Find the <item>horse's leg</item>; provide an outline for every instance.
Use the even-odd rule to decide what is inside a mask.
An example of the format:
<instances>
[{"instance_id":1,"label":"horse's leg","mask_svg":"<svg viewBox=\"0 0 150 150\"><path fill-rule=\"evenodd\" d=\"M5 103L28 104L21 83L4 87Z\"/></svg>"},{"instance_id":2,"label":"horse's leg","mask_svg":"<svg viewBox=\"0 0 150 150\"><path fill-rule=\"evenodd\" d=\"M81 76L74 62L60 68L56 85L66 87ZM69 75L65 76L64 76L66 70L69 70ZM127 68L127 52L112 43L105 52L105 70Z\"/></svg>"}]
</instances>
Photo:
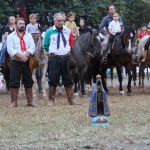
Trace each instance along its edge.
<instances>
[{"instance_id":1,"label":"horse's leg","mask_svg":"<svg viewBox=\"0 0 150 150\"><path fill-rule=\"evenodd\" d=\"M134 84L133 82L134 86L136 86L136 65L133 65L132 68L133 80Z\"/></svg>"},{"instance_id":2,"label":"horse's leg","mask_svg":"<svg viewBox=\"0 0 150 150\"><path fill-rule=\"evenodd\" d=\"M144 83L145 73L144 74L145 63L141 63L140 68L141 73L142 81L141 87L143 92L145 91L144 87Z\"/></svg>"},{"instance_id":3,"label":"horse's leg","mask_svg":"<svg viewBox=\"0 0 150 150\"><path fill-rule=\"evenodd\" d=\"M111 83L111 87L114 87L115 89L115 85L113 81L113 67L110 67L110 71Z\"/></svg>"},{"instance_id":4,"label":"horse's leg","mask_svg":"<svg viewBox=\"0 0 150 150\"><path fill-rule=\"evenodd\" d=\"M126 69L128 76L128 83L127 87L128 91L127 90L128 96L130 96L132 95L131 86L132 78L132 74L130 65L129 64L126 68Z\"/></svg>"},{"instance_id":5,"label":"horse's leg","mask_svg":"<svg viewBox=\"0 0 150 150\"><path fill-rule=\"evenodd\" d=\"M22 83L22 82L21 80L20 85L18 97L20 98L25 97L25 91L24 87Z\"/></svg>"},{"instance_id":6,"label":"horse's leg","mask_svg":"<svg viewBox=\"0 0 150 150\"><path fill-rule=\"evenodd\" d=\"M47 63L43 66L42 71L42 80L43 94L43 98L47 100L48 98L46 91L46 80L45 79L47 71L48 66Z\"/></svg>"},{"instance_id":7,"label":"horse's leg","mask_svg":"<svg viewBox=\"0 0 150 150\"><path fill-rule=\"evenodd\" d=\"M34 83L33 86L32 91L33 89L33 99L36 100L37 100L36 89L37 82L35 74L35 69L34 72L32 76L33 78Z\"/></svg>"},{"instance_id":8,"label":"horse's leg","mask_svg":"<svg viewBox=\"0 0 150 150\"><path fill-rule=\"evenodd\" d=\"M80 75L81 79L81 91L83 98L86 98L87 96L85 92L84 82L85 84L84 80L84 76L85 72L82 70Z\"/></svg>"},{"instance_id":9,"label":"horse's leg","mask_svg":"<svg viewBox=\"0 0 150 150\"><path fill-rule=\"evenodd\" d=\"M63 77L60 77L60 84L57 88L58 94L59 95L61 96L63 92L62 93L62 89L63 83L61 78Z\"/></svg>"},{"instance_id":10,"label":"horse's leg","mask_svg":"<svg viewBox=\"0 0 150 150\"><path fill-rule=\"evenodd\" d=\"M139 63L139 88L141 88L141 63Z\"/></svg>"},{"instance_id":11,"label":"horse's leg","mask_svg":"<svg viewBox=\"0 0 150 150\"><path fill-rule=\"evenodd\" d=\"M77 92L78 86L78 82L74 82L74 96L78 98L79 98L79 94Z\"/></svg>"},{"instance_id":12,"label":"horse's leg","mask_svg":"<svg viewBox=\"0 0 150 150\"><path fill-rule=\"evenodd\" d=\"M122 83L123 78L122 75L121 70L121 66L118 66L116 67L118 76L119 86L119 90L121 95L125 95L124 94Z\"/></svg>"},{"instance_id":13,"label":"horse's leg","mask_svg":"<svg viewBox=\"0 0 150 150\"><path fill-rule=\"evenodd\" d=\"M102 67L102 71L101 69L100 73L102 81L102 84L104 89L106 93L109 93L109 91L106 85L105 78L107 68Z\"/></svg>"}]
</instances>

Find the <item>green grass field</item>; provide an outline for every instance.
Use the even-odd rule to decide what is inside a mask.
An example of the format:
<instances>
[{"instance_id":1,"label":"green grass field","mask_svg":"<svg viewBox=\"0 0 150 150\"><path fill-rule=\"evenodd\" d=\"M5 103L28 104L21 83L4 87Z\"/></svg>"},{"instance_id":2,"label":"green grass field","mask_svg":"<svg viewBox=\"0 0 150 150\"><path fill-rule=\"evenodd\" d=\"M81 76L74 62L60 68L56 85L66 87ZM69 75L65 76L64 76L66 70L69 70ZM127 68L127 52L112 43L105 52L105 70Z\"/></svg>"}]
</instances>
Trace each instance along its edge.
<instances>
[{"instance_id":1,"label":"green grass field","mask_svg":"<svg viewBox=\"0 0 150 150\"><path fill-rule=\"evenodd\" d=\"M120 96L118 93L118 88L116 89L111 89L111 93L108 97L109 107L110 107L111 115L109 118L109 126L105 127L101 126L91 126L91 118L87 116L88 110L90 97L85 99L81 98L78 100L83 104L80 106L69 106L64 92L62 96L56 96L56 106L50 107L45 106L45 101L41 99L41 95L38 95L39 98L38 103L41 106L37 108L26 107L26 99L22 98L18 100L18 108L9 108L7 107L10 101L10 95L2 92L0 94L0 150L83 150L87 149L96 150L149 150L150 148L150 89L147 88L146 92L143 94L140 89L136 88L133 93L133 96L130 97L126 96Z\"/></svg>"}]
</instances>

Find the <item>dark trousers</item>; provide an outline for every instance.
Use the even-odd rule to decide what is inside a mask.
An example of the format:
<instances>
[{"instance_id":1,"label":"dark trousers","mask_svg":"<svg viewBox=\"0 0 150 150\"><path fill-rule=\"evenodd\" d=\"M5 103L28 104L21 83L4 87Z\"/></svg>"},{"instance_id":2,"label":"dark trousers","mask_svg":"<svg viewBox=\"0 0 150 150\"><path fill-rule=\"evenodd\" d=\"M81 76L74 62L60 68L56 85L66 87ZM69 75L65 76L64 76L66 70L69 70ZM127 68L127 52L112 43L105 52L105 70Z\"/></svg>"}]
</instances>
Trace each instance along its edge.
<instances>
[{"instance_id":1,"label":"dark trousers","mask_svg":"<svg viewBox=\"0 0 150 150\"><path fill-rule=\"evenodd\" d=\"M20 86L20 81L22 76L22 83L23 83L25 88L32 88L34 81L33 83L32 75L29 68L29 61L25 62L21 62L16 60L11 60L10 67L10 87L13 88L19 88Z\"/></svg>"},{"instance_id":2,"label":"dark trousers","mask_svg":"<svg viewBox=\"0 0 150 150\"><path fill-rule=\"evenodd\" d=\"M144 49L145 50L149 50L150 42L150 36L145 44Z\"/></svg>"},{"instance_id":3,"label":"dark trousers","mask_svg":"<svg viewBox=\"0 0 150 150\"><path fill-rule=\"evenodd\" d=\"M116 33L116 35L114 35L110 34L109 38L109 42L112 43L113 43L114 40L116 36L117 36L122 33Z\"/></svg>"},{"instance_id":4,"label":"dark trousers","mask_svg":"<svg viewBox=\"0 0 150 150\"><path fill-rule=\"evenodd\" d=\"M69 73L67 68L67 64L69 59L69 57L63 57L65 58L57 57L50 57L48 63L48 74L49 82L49 86L53 86L55 87L59 85L59 80L61 75L62 76L62 80L65 87L69 87L73 85L73 83L71 79L71 77Z\"/></svg>"}]
</instances>

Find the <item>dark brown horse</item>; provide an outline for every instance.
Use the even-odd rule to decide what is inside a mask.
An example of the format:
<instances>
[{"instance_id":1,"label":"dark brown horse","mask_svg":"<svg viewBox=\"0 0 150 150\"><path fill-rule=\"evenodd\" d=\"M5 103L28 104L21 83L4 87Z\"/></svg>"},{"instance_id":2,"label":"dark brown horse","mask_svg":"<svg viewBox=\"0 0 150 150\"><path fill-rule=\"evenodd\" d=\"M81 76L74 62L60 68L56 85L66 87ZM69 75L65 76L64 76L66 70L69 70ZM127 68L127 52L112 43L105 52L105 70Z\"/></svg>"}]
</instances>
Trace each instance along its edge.
<instances>
[{"instance_id":1,"label":"dark brown horse","mask_svg":"<svg viewBox=\"0 0 150 150\"><path fill-rule=\"evenodd\" d=\"M127 90L128 95L132 95L131 88L132 75L131 71L132 53L132 45L134 45L135 39L135 32L134 27L126 26L122 34L120 34L117 38L116 36L115 42L114 42L112 47L111 54L107 56L108 63L106 65L102 64L101 73L103 86L106 92L110 91L107 88L104 78L105 78L105 74L108 67L115 66L117 70L119 83L119 88L120 94L124 95L124 93L122 83L123 78L122 77L122 66L124 66L128 75L128 83L127 87L128 91Z\"/></svg>"},{"instance_id":2,"label":"dark brown horse","mask_svg":"<svg viewBox=\"0 0 150 150\"><path fill-rule=\"evenodd\" d=\"M77 75L73 77L75 84L77 84L79 79L80 79L81 83L81 92L84 98L86 96L85 91L84 85L85 81L85 74L88 70L88 69L92 70L92 68L96 65L98 61L100 62L101 57L100 53L101 51L101 47L99 35L98 31L96 29L92 29L91 31L90 29L88 33L83 34L76 39L74 46L71 52L71 53L73 57L75 61L76 59L77 64L77 68L72 72ZM78 90L76 89L74 91L75 92ZM76 88L76 86L74 87Z\"/></svg>"}]
</instances>

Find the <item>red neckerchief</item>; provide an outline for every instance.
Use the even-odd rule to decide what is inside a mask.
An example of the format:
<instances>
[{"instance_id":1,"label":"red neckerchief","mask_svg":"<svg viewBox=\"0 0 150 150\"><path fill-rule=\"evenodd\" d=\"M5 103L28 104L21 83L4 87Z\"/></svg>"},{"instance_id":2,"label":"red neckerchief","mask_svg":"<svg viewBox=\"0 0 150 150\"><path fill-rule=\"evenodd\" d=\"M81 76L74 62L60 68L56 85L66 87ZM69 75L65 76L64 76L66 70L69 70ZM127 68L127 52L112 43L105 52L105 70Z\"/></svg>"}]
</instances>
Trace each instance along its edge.
<instances>
[{"instance_id":1,"label":"red neckerchief","mask_svg":"<svg viewBox=\"0 0 150 150\"><path fill-rule=\"evenodd\" d=\"M26 44L23 38L24 38L25 32L22 33L22 36L19 35L17 31L17 34L20 39L20 46L22 51L25 52L26 50Z\"/></svg>"}]
</instances>

